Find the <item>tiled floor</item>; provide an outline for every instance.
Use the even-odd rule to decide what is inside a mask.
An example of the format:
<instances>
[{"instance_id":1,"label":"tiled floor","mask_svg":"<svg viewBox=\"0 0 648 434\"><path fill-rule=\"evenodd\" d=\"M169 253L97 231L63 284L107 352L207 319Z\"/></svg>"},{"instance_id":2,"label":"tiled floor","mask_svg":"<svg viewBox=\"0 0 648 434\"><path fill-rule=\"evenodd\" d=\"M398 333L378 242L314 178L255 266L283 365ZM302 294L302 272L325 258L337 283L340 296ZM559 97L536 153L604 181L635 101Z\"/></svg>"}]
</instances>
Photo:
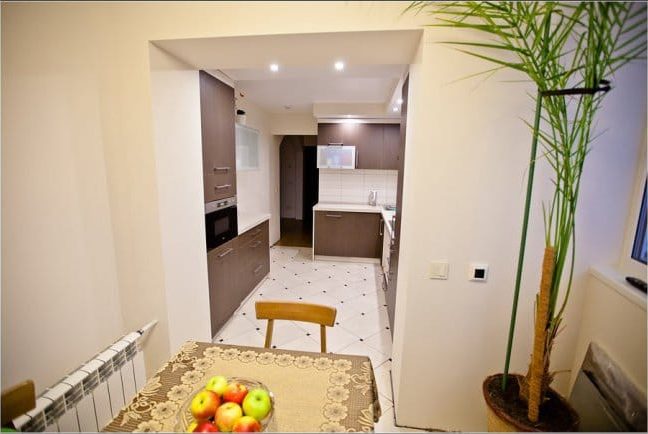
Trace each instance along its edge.
<instances>
[{"instance_id":1,"label":"tiled floor","mask_svg":"<svg viewBox=\"0 0 648 434\"><path fill-rule=\"evenodd\" d=\"M306 301L335 306L338 312L335 326L327 329L327 350L334 353L364 355L371 359L379 391L383 415L376 426L376 431L383 432L406 431L393 425L393 406L390 380L391 356L391 338L379 265L342 262L311 261L311 248L285 247L274 247L270 249L271 270L269 276L239 309L213 342L263 347L266 323L255 319L254 302L261 299ZM319 326L289 321L277 321L274 326L273 343L277 348L319 352Z\"/></svg>"}]
</instances>

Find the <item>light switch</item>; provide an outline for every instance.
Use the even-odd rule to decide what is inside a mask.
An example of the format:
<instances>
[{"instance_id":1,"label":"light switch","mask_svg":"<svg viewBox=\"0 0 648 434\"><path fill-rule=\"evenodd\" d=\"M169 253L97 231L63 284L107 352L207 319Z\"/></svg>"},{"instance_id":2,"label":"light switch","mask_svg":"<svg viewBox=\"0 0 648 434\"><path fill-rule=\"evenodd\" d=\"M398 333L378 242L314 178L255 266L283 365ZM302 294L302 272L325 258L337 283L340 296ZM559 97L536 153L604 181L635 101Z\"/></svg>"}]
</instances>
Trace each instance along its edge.
<instances>
[{"instance_id":1,"label":"light switch","mask_svg":"<svg viewBox=\"0 0 648 434\"><path fill-rule=\"evenodd\" d=\"M486 264L471 263L469 269L469 280L474 281L486 281L488 276L488 265Z\"/></svg>"},{"instance_id":2,"label":"light switch","mask_svg":"<svg viewBox=\"0 0 648 434\"><path fill-rule=\"evenodd\" d=\"M449 266L448 262L435 261L430 264L430 268L429 277L431 279L448 279L448 274Z\"/></svg>"}]
</instances>

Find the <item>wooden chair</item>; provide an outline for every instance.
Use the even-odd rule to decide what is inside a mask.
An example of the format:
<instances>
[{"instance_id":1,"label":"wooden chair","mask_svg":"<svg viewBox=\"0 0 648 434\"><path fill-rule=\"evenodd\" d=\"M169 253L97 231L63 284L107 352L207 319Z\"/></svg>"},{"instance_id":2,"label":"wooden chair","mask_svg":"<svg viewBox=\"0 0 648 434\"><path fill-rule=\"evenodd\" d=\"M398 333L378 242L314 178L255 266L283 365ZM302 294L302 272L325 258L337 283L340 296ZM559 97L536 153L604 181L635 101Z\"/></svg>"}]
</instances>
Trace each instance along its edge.
<instances>
[{"instance_id":1,"label":"wooden chair","mask_svg":"<svg viewBox=\"0 0 648 434\"><path fill-rule=\"evenodd\" d=\"M334 325L337 312L336 308L316 304L297 302L261 301L257 301L255 304L256 315L257 319L264 319L268 320L265 341L265 348L271 348L274 320L288 320L315 323L320 325L321 352L326 353L326 326L332 327Z\"/></svg>"},{"instance_id":2,"label":"wooden chair","mask_svg":"<svg viewBox=\"0 0 648 434\"><path fill-rule=\"evenodd\" d=\"M1 402L1 427L11 427L12 420L21 415L35 408L35 387L33 381L28 380L11 387L2 392L0 400Z\"/></svg>"}]
</instances>

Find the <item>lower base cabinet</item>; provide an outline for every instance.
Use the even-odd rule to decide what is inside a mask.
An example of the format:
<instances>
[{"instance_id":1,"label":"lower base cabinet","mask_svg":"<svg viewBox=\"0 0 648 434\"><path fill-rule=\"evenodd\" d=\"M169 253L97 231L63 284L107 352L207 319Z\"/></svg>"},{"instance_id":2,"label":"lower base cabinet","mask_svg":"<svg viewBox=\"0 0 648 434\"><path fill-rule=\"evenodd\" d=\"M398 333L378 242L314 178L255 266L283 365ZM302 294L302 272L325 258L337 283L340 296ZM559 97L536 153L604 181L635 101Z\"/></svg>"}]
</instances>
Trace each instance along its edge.
<instances>
[{"instance_id":1,"label":"lower base cabinet","mask_svg":"<svg viewBox=\"0 0 648 434\"><path fill-rule=\"evenodd\" d=\"M269 228L268 221L266 221L207 253L212 337L216 335L220 329L224 325L241 303L268 274L270 269L269 248Z\"/></svg>"},{"instance_id":2,"label":"lower base cabinet","mask_svg":"<svg viewBox=\"0 0 648 434\"><path fill-rule=\"evenodd\" d=\"M367 258L380 258L382 254L382 222L381 215L376 213L323 211L315 211L315 230L314 249L315 255L344 257Z\"/></svg>"}]
</instances>

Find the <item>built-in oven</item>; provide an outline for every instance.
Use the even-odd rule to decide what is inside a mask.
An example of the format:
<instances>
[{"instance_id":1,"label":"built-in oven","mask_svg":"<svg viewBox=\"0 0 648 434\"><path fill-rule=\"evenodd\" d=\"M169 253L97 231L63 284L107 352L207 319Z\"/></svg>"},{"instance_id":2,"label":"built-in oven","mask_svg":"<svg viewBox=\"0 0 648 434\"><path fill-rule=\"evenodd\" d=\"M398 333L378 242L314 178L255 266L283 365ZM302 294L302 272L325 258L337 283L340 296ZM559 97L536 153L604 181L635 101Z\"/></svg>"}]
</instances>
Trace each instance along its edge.
<instances>
[{"instance_id":1,"label":"built-in oven","mask_svg":"<svg viewBox=\"0 0 648 434\"><path fill-rule=\"evenodd\" d=\"M230 198L214 201L205 204L205 218L206 240L207 251L215 248L234 238L238 235L236 196Z\"/></svg>"}]
</instances>

